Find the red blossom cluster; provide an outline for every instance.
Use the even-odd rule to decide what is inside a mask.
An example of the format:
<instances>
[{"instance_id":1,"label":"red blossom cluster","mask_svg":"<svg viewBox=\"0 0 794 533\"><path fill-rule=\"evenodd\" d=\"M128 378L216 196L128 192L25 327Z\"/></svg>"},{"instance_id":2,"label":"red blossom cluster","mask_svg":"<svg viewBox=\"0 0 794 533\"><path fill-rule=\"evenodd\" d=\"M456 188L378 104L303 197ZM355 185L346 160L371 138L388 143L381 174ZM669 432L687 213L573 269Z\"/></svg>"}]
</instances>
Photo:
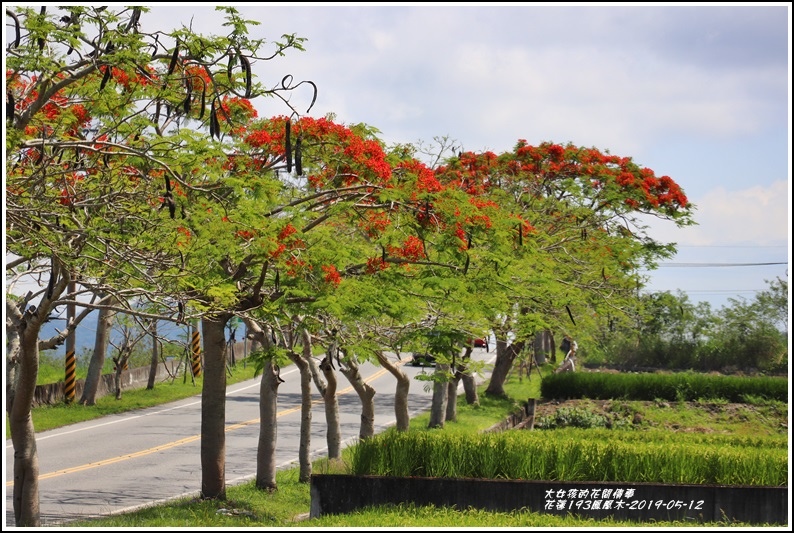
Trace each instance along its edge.
<instances>
[{"instance_id":1,"label":"red blossom cluster","mask_svg":"<svg viewBox=\"0 0 794 533\"><path fill-rule=\"evenodd\" d=\"M189 245L192 238L191 230L183 226L179 226L177 229L177 235L176 244L178 248L183 248Z\"/></svg>"},{"instance_id":2,"label":"red blossom cluster","mask_svg":"<svg viewBox=\"0 0 794 533\"><path fill-rule=\"evenodd\" d=\"M414 261L422 260L425 256L425 252L423 243L417 236L412 235L406 238L402 246L389 248L389 254Z\"/></svg>"},{"instance_id":3,"label":"red blossom cluster","mask_svg":"<svg viewBox=\"0 0 794 533\"><path fill-rule=\"evenodd\" d=\"M337 269L334 265L322 265L321 268L325 273L324 280L325 282L334 286L338 286L341 282L341 276Z\"/></svg>"},{"instance_id":4,"label":"red blossom cluster","mask_svg":"<svg viewBox=\"0 0 794 533\"><path fill-rule=\"evenodd\" d=\"M457 238L462 242L458 247L460 251L464 251L468 249L468 236L466 232L460 223L456 223L455 228L455 234Z\"/></svg>"},{"instance_id":5,"label":"red blossom cluster","mask_svg":"<svg viewBox=\"0 0 794 533\"><path fill-rule=\"evenodd\" d=\"M297 250L305 247L305 242L301 239L293 237L297 232L297 230L292 224L288 223L278 232L275 242L275 247L271 253L270 251L270 257L275 260L287 250Z\"/></svg>"},{"instance_id":6,"label":"red blossom cluster","mask_svg":"<svg viewBox=\"0 0 794 533\"><path fill-rule=\"evenodd\" d=\"M76 190L76 185L84 180L84 174L80 172L75 172L67 175L63 180L63 188L62 188L59 202L62 205L70 207L74 205L75 201L79 201L82 195L79 195Z\"/></svg>"},{"instance_id":7,"label":"red blossom cluster","mask_svg":"<svg viewBox=\"0 0 794 533\"><path fill-rule=\"evenodd\" d=\"M414 159L407 161L402 161L396 167L401 171L416 175L416 185L411 197L416 200L418 194L429 193L436 193L443 190L443 186L438 180L434 171L419 161Z\"/></svg>"},{"instance_id":8,"label":"red blossom cluster","mask_svg":"<svg viewBox=\"0 0 794 533\"><path fill-rule=\"evenodd\" d=\"M306 262L298 257L293 255L284 263L287 268L287 274L291 276L296 276L304 271L307 266Z\"/></svg>"},{"instance_id":9,"label":"red blossom cluster","mask_svg":"<svg viewBox=\"0 0 794 533\"><path fill-rule=\"evenodd\" d=\"M316 156L309 161L304 157L304 166L309 172L307 176L309 183L316 188L348 186L365 183L387 185L391 179L392 169L381 146L376 140L364 138L346 126L338 124L325 118L303 117L291 124L291 141L293 148L299 135L304 149L311 147ZM288 117L274 117L268 120L251 125L244 134L244 142L250 147L275 157L285 156L286 136L284 125Z\"/></svg>"},{"instance_id":10,"label":"red blossom cluster","mask_svg":"<svg viewBox=\"0 0 794 533\"><path fill-rule=\"evenodd\" d=\"M80 103L72 103L62 90L52 95L42 107L40 113L46 120L46 124L33 121L26 127L25 134L32 137L43 136L53 136L61 133L70 137L78 137L80 133L90 122L92 118L85 106ZM16 113L22 113L39 98L39 93L35 88L38 78L35 74L26 80L10 71L6 71L7 94L14 99L14 108ZM63 78L65 74L56 75L56 80Z\"/></svg>"},{"instance_id":11,"label":"red blossom cluster","mask_svg":"<svg viewBox=\"0 0 794 533\"><path fill-rule=\"evenodd\" d=\"M384 232L391 223L387 213L379 211L372 211L367 213L367 216L359 222L359 226L369 238L376 238Z\"/></svg>"},{"instance_id":12,"label":"red blossom cluster","mask_svg":"<svg viewBox=\"0 0 794 533\"><path fill-rule=\"evenodd\" d=\"M221 102L221 111L231 118L233 122L242 124L236 133L244 134L247 130L247 125L249 121L258 117L258 113L249 100L244 98L233 96L235 97L224 96Z\"/></svg>"},{"instance_id":13,"label":"red blossom cluster","mask_svg":"<svg viewBox=\"0 0 794 533\"><path fill-rule=\"evenodd\" d=\"M289 237L297 232L297 229L288 222L283 229L279 232L278 237L278 241L286 241Z\"/></svg>"},{"instance_id":14,"label":"red blossom cluster","mask_svg":"<svg viewBox=\"0 0 794 533\"><path fill-rule=\"evenodd\" d=\"M497 154L488 151L478 154L471 152L462 152L456 160L448 165L442 166L436 169L436 175L441 182L450 187L461 189L472 196L485 194L493 185L493 176L499 172L499 163Z\"/></svg>"},{"instance_id":15,"label":"red blossom cluster","mask_svg":"<svg viewBox=\"0 0 794 533\"><path fill-rule=\"evenodd\" d=\"M382 257L373 257L367 259L366 272L369 274L373 274L388 268L388 262L384 261Z\"/></svg>"},{"instance_id":16,"label":"red blossom cluster","mask_svg":"<svg viewBox=\"0 0 794 533\"><path fill-rule=\"evenodd\" d=\"M638 167L630 158L606 154L592 148L581 148L570 144L564 147L554 143L543 143L535 148L522 139L518 143L514 152L515 160L506 165L510 175L517 177L521 174L529 183L571 178L589 181L592 187L598 190L602 190L614 184L620 188L623 195L629 194L624 200L625 204L633 209L656 209L663 207L673 210L688 207L689 203L681 188L668 175L658 179L651 169Z\"/></svg>"}]
</instances>

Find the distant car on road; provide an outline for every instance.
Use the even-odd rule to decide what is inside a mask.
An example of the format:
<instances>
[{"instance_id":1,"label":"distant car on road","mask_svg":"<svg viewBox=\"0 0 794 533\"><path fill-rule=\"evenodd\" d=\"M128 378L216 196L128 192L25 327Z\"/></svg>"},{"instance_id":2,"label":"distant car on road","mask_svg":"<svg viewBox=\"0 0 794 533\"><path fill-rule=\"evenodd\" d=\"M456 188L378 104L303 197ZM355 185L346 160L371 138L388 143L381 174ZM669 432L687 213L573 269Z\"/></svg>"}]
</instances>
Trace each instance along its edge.
<instances>
[{"instance_id":1,"label":"distant car on road","mask_svg":"<svg viewBox=\"0 0 794 533\"><path fill-rule=\"evenodd\" d=\"M410 364L413 366L433 366L436 364L436 360L435 356L429 353L418 353L414 352Z\"/></svg>"},{"instance_id":2,"label":"distant car on road","mask_svg":"<svg viewBox=\"0 0 794 533\"><path fill-rule=\"evenodd\" d=\"M479 339L474 339L474 347L480 348L484 348L488 349L488 344L487 339L481 338L477 338Z\"/></svg>"}]
</instances>

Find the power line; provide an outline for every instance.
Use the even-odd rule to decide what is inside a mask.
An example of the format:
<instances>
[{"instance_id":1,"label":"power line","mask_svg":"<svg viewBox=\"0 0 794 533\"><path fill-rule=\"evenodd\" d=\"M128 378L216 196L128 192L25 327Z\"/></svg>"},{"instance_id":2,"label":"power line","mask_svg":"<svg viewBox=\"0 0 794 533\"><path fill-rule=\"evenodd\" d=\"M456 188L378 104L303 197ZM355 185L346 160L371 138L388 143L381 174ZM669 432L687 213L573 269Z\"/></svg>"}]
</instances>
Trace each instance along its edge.
<instances>
[{"instance_id":1,"label":"power line","mask_svg":"<svg viewBox=\"0 0 794 533\"><path fill-rule=\"evenodd\" d=\"M761 266L784 265L788 265L788 262L766 262L764 263L660 263L658 267L728 267L751 266Z\"/></svg>"},{"instance_id":2,"label":"power line","mask_svg":"<svg viewBox=\"0 0 794 533\"><path fill-rule=\"evenodd\" d=\"M754 249L759 248L787 248L787 245L677 245L676 248L750 248Z\"/></svg>"},{"instance_id":3,"label":"power line","mask_svg":"<svg viewBox=\"0 0 794 533\"><path fill-rule=\"evenodd\" d=\"M756 293L762 291L766 289L749 289L743 290L739 289L735 290L726 289L702 290L690 290L676 289L687 293L710 294L724 294L747 293Z\"/></svg>"}]
</instances>

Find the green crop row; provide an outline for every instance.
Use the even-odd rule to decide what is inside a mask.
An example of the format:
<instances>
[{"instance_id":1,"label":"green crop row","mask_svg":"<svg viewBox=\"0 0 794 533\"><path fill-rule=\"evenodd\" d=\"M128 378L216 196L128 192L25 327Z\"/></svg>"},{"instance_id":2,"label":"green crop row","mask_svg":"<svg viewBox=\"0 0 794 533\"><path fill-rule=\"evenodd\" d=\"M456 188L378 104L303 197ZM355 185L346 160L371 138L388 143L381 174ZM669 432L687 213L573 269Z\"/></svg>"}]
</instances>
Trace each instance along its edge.
<instances>
[{"instance_id":1,"label":"green crop row","mask_svg":"<svg viewBox=\"0 0 794 533\"><path fill-rule=\"evenodd\" d=\"M712 445L695 442L643 442L633 439L624 440L613 434L610 440L564 432L516 431L470 435L429 432L419 433L390 431L359 443L352 451L351 474L368 475L578 481L653 482L657 483L785 486L787 482L788 453L786 448L742 446L727 447L717 442Z\"/></svg>"},{"instance_id":2,"label":"green crop row","mask_svg":"<svg viewBox=\"0 0 794 533\"><path fill-rule=\"evenodd\" d=\"M688 401L718 399L741 403L749 396L788 402L788 379L781 377L745 377L710 375L686 372L671 374L644 373L640 374L620 374L589 372L551 374L544 378L541 387L541 397L548 399L566 399L579 398L602 399L619 399L643 401L663 400L672 401Z\"/></svg>"},{"instance_id":3,"label":"green crop row","mask_svg":"<svg viewBox=\"0 0 794 533\"><path fill-rule=\"evenodd\" d=\"M753 436L718 433L700 433L672 432L664 429L641 431L622 431L616 434L615 430L596 428L587 429L573 428L554 429L552 434L546 433L546 438L612 442L618 439L621 443L634 445L639 444L651 443L659 445L673 445L700 446L728 448L776 449L786 453L789 445L787 434Z\"/></svg>"}]
</instances>

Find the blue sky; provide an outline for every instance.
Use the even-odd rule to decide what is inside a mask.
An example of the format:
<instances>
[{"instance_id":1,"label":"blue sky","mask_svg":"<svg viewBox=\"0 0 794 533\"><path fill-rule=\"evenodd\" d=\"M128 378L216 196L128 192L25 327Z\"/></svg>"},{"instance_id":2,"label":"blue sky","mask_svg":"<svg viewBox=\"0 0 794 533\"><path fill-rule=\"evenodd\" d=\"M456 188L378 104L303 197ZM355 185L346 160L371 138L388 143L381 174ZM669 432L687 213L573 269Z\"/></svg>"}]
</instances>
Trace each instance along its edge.
<instances>
[{"instance_id":1,"label":"blue sky","mask_svg":"<svg viewBox=\"0 0 794 533\"><path fill-rule=\"evenodd\" d=\"M699 225L680 230L670 223L650 222L654 237L679 244L679 255L650 275L648 290L684 291L693 302L708 301L715 309L728 303L728 298L753 298L755 291L767 288L766 279L787 278L791 254L791 108L791 9L788 3L680 5L646 4L585 5L563 4L275 4L238 6L243 17L261 22L250 33L271 42L290 32L307 39L304 52L292 52L274 61L254 63L253 69L265 86L274 87L286 74L318 84L319 93L311 115L335 114L342 123L364 122L378 128L386 143L427 142L445 136L459 141L466 150L508 150L520 137L534 144L551 141L595 147L625 157L677 181L697 208L695 218ZM146 18L183 24L203 33L223 33L213 4L154 8ZM271 99L257 104L261 117L286 113L281 102ZM312 96L308 90L290 97L297 108L305 110ZM731 266L742 263L782 263L777 265Z\"/></svg>"}]
</instances>

